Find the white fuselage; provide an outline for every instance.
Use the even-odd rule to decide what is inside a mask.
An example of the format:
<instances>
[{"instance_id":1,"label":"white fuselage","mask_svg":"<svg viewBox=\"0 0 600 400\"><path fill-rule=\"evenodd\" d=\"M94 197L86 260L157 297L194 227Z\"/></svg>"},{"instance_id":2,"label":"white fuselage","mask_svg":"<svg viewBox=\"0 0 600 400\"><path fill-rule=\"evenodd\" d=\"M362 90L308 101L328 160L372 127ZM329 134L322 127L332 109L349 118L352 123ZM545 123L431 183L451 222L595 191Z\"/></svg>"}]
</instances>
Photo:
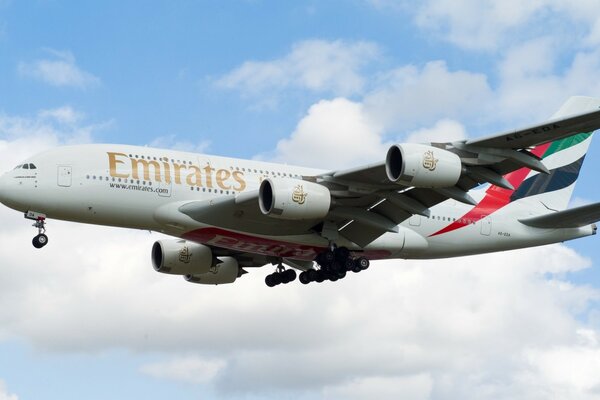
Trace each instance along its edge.
<instances>
[{"instance_id":1,"label":"white fuselage","mask_svg":"<svg viewBox=\"0 0 600 400\"><path fill-rule=\"evenodd\" d=\"M0 180L0 199L5 205L23 212L34 211L46 214L50 218L79 222L156 231L218 247L273 256L312 260L317 252L327 247L328 241L317 233L295 234L288 232L285 221L273 219L271 224L254 228L242 224L236 229L213 223L201 223L179 212L178 207L190 201L218 202L256 191L264 178L315 176L327 171L248 160L244 160L152 148L121 145L81 145L58 148L36 155L25 162L28 166L33 164L35 169L20 168L6 173ZM341 237L337 243L355 251L363 250L369 258L442 258L527 247L563 241L594 234L591 226L573 229L538 229L521 224L518 219L544 213L543 207L534 197L491 210L488 217L462 220L473 207L450 199L432 208L430 217L414 216L400 225L398 233L386 233L363 249ZM484 196L484 190L474 190L469 193L478 201ZM461 226L443 233L438 232L452 224Z\"/></svg>"}]
</instances>

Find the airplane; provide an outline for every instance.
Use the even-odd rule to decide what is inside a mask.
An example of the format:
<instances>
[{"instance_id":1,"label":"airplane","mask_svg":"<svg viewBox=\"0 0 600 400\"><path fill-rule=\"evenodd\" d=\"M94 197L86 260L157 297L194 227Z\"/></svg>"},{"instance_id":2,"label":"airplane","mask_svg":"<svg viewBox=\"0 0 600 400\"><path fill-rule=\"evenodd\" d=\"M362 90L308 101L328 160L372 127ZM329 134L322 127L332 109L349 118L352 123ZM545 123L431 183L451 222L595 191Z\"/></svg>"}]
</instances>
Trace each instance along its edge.
<instances>
[{"instance_id":1,"label":"airplane","mask_svg":"<svg viewBox=\"0 0 600 400\"><path fill-rule=\"evenodd\" d=\"M157 231L175 238L157 240L151 248L151 261L155 271L183 276L188 282L203 284L231 284L251 269L272 263L276 269L264 279L268 287L295 281L298 272L300 283L335 281L368 268L373 259L430 259L471 255L544 245L595 235L600 214L600 202L569 209L568 205L594 130L600 128L600 99L578 96L570 98L550 120L528 127L481 138L441 143L403 143L392 145L382 161L350 169L332 171L137 146L110 144L93 144L58 147L33 156L0 177L0 202L24 214L38 231L32 242L37 249L47 245L46 225L48 219Z\"/></svg>"}]
</instances>

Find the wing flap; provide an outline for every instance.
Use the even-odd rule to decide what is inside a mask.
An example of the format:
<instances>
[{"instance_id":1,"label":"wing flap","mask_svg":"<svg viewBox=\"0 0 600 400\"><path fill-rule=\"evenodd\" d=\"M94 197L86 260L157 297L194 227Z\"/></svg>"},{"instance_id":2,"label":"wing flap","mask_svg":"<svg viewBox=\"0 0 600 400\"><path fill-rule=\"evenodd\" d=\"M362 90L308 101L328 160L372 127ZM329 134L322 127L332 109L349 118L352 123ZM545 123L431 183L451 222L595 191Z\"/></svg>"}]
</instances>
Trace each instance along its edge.
<instances>
[{"instance_id":1,"label":"wing flap","mask_svg":"<svg viewBox=\"0 0 600 400\"><path fill-rule=\"evenodd\" d=\"M532 227L548 229L565 228L576 228L586 226L598 221L600 221L600 202L591 204L566 210L531 218L521 219L519 221L524 224Z\"/></svg>"}]
</instances>

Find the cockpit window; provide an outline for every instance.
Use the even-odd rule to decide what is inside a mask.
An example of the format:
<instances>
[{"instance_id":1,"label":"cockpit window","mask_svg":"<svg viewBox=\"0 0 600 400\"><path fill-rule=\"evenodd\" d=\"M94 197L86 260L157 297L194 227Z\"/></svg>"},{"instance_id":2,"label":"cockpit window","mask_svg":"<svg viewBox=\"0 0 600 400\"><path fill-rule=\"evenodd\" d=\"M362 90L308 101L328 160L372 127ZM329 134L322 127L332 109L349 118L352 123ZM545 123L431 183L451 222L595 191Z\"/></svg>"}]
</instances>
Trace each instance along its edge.
<instances>
[{"instance_id":1,"label":"cockpit window","mask_svg":"<svg viewBox=\"0 0 600 400\"><path fill-rule=\"evenodd\" d=\"M32 163L28 163L24 164L21 164L15 167L14 170L21 169L37 169L37 167Z\"/></svg>"}]
</instances>

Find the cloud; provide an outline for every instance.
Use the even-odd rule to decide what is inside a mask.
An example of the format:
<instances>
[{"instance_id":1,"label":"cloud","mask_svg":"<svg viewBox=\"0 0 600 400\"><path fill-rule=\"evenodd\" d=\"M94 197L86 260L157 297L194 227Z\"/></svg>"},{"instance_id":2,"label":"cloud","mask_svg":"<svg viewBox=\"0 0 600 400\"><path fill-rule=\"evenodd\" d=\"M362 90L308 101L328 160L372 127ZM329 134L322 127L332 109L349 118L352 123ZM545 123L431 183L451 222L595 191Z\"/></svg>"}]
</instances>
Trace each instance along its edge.
<instances>
[{"instance_id":1,"label":"cloud","mask_svg":"<svg viewBox=\"0 0 600 400\"><path fill-rule=\"evenodd\" d=\"M67 87L86 88L100 84L100 79L90 73L83 70L76 65L75 58L71 52L67 51L58 51L50 49L46 51L53 57L46 59L42 59L31 62L19 62L17 69L19 75L35 79L56 87Z\"/></svg>"},{"instance_id":2,"label":"cloud","mask_svg":"<svg viewBox=\"0 0 600 400\"><path fill-rule=\"evenodd\" d=\"M594 0L587 0L574 2L565 0L540 0L525 2L514 0L505 1L491 0L478 1L474 0L429 0L421 2L416 6L412 3L405 0L370 0L369 3L382 12L393 11L413 14L415 25L423 31L432 33L438 38L466 50L493 52L502 51L508 44L531 39L539 36L541 32L550 32L558 38L562 39L562 46L593 47L600 42L600 13Z\"/></svg>"},{"instance_id":3,"label":"cloud","mask_svg":"<svg viewBox=\"0 0 600 400\"><path fill-rule=\"evenodd\" d=\"M395 131L399 130L410 129L437 121L442 118L458 118L477 117L478 112L488 99L493 98L493 92L488 83L486 75L462 70L450 71L444 61L431 61L420 67L412 65L401 66L382 75L374 89L366 94L363 100L367 114L375 121L383 125L386 129Z\"/></svg>"},{"instance_id":4,"label":"cloud","mask_svg":"<svg viewBox=\"0 0 600 400\"><path fill-rule=\"evenodd\" d=\"M48 119L53 120L61 124L71 125L80 122L84 116L84 115L76 110L69 106L63 106L61 107L52 109L42 110L38 113L39 117L43 119Z\"/></svg>"},{"instance_id":5,"label":"cloud","mask_svg":"<svg viewBox=\"0 0 600 400\"><path fill-rule=\"evenodd\" d=\"M11 169L20 161L34 154L61 144L75 144L91 142L93 133L106 127L110 122L95 124L81 124L84 118L83 114L68 106L64 106L54 109L41 110L33 117L7 115L0 112L0 149L3 159L0 165L4 168L0 171Z\"/></svg>"},{"instance_id":6,"label":"cloud","mask_svg":"<svg viewBox=\"0 0 600 400\"><path fill-rule=\"evenodd\" d=\"M566 273L588 268L591 262L562 245L490 255L438 261L378 261L367 271L338 282L304 286L299 283L268 289L262 280L273 268L253 270L231 286L205 286L188 284L181 277L158 274L151 268L148 258L152 242L161 236L138 231L49 221L50 244L43 249L44 268L40 268L40 257L28 241L35 232L19 214L3 208L0 213L5 226L0 235L3 267L0 271L0 303L12 305L0 310L0 338L20 338L45 351L96 353L118 348L152 355L159 360L140 366L141 372L154 377L203 385L224 393L315 393L332 399L351 392L355 398L371 398L369 391L377 385L380 396L414 394L417 398L434 392L438 398L479 398L490 393L503 397L524 397L546 377L538 356L559 347L568 355L580 353L582 327L595 336L599 332L585 325L585 316L593 311L592 302L598 299L597 291L562 280ZM575 391L575 382L549 381L551 391L556 384ZM585 345L591 355L600 348L590 339ZM591 392L588 382L580 392Z\"/></svg>"},{"instance_id":7,"label":"cloud","mask_svg":"<svg viewBox=\"0 0 600 400\"><path fill-rule=\"evenodd\" d=\"M522 372L521 379L525 381L536 380L536 388L540 395L551 396L560 398L597 399L600 394L600 378L597 373L600 363L600 349L597 342L593 345L568 347L558 346L548 350L532 349L526 352L525 356L532 370Z\"/></svg>"},{"instance_id":8,"label":"cloud","mask_svg":"<svg viewBox=\"0 0 600 400\"><path fill-rule=\"evenodd\" d=\"M405 140L406 142L419 143L429 143L442 142L440 143L462 140L466 139L467 137L464 126L456 121L445 119L437 121L433 127L420 129L409 133Z\"/></svg>"},{"instance_id":9,"label":"cloud","mask_svg":"<svg viewBox=\"0 0 600 400\"><path fill-rule=\"evenodd\" d=\"M149 144L150 147L163 148L167 148L181 151L203 153L210 147L211 141L207 139L201 141L197 143L193 143L189 141L184 141L178 140L176 134L167 135L158 137L152 140Z\"/></svg>"},{"instance_id":10,"label":"cloud","mask_svg":"<svg viewBox=\"0 0 600 400\"><path fill-rule=\"evenodd\" d=\"M18 400L18 395L9 393L4 382L5 381L0 380L0 400Z\"/></svg>"},{"instance_id":11,"label":"cloud","mask_svg":"<svg viewBox=\"0 0 600 400\"><path fill-rule=\"evenodd\" d=\"M217 85L224 88L240 90L244 95L258 96L271 95L284 89L299 88L319 92L327 92L343 96L361 92L365 85L365 80L361 75L361 71L381 54L377 44L362 41L356 42L313 40L307 40L295 44L290 52L282 58L269 61L247 61L237 68L218 79Z\"/></svg>"},{"instance_id":12,"label":"cloud","mask_svg":"<svg viewBox=\"0 0 600 400\"><path fill-rule=\"evenodd\" d=\"M343 98L337 98L332 100L323 100L311 107L305 117L301 119L291 137L278 142L274 154L269 158L281 163L308 165L306 166L335 169L359 165L374 160L378 160L387 149L381 140L381 128L365 113L363 104L353 102Z\"/></svg>"},{"instance_id":13,"label":"cloud","mask_svg":"<svg viewBox=\"0 0 600 400\"><path fill-rule=\"evenodd\" d=\"M344 399L348 400L361 399L396 400L400 398L414 400L431 398L433 384L433 380L429 374L417 374L412 376L394 377L376 377L358 378L344 385L325 389L323 395L323 399Z\"/></svg>"},{"instance_id":14,"label":"cloud","mask_svg":"<svg viewBox=\"0 0 600 400\"><path fill-rule=\"evenodd\" d=\"M485 1L465 0L458 1L442 0L431 0L423 2L416 10L415 21L420 28L430 30L449 41L459 46L469 49L487 49L496 48L502 41L504 35L508 34L511 30L522 26L543 9L546 5L544 1L523 2L516 0L503 1L489 0Z\"/></svg>"},{"instance_id":15,"label":"cloud","mask_svg":"<svg viewBox=\"0 0 600 400\"><path fill-rule=\"evenodd\" d=\"M104 129L112 124L112 120L98 123L84 123L86 115L69 106L64 106L56 108L39 110L35 116L18 116L8 115L0 112L0 147L3 146L6 159L13 160L17 157L24 157L61 144L73 144L88 143L92 141L92 137L94 132ZM7 148L13 148L9 152Z\"/></svg>"},{"instance_id":16,"label":"cloud","mask_svg":"<svg viewBox=\"0 0 600 400\"><path fill-rule=\"evenodd\" d=\"M268 289L262 280L272 267L253 270L230 286L205 286L186 283L181 277L155 273L148 259L153 241L164 236L141 231L78 224L51 220L48 225L49 245L36 252L29 242L35 231L21 214L2 207L0 238L0 303L12 306L0 308L0 341L18 337L38 350L59 353L101 353L116 349L150 355L157 361L140 364L140 373L154 377L200 385L226 395L276 394L282 396L314 395L325 398L386 398L403 396L417 398L540 398L543 394L562 393L565 397L594 398L598 383L592 374L562 376L564 360L593 368L599 350L598 328L588 322L598 313L599 292L595 289L567 281L568 275L590 267L592 262L563 245L455 259L422 261L398 260L374 262L369 270L340 281L306 286L297 283ZM381 131L361 103L340 98L316 103L301 121L278 154L298 155L297 162L305 164L322 157L354 166L361 157L374 157L384 146ZM5 116L0 117L0 166L6 170L19 161L14 158L39 150L36 140L44 147L67 143L77 136L78 129L53 120L59 114L50 110L32 118ZM461 133L461 125L454 121L437 120L429 130L412 133L420 138L448 127ZM341 145L315 155L315 145L299 153L310 141Z\"/></svg>"},{"instance_id":17,"label":"cloud","mask_svg":"<svg viewBox=\"0 0 600 400\"><path fill-rule=\"evenodd\" d=\"M225 365L225 361L221 360L208 360L192 357L179 358L170 360L166 362L161 362L151 363L141 366L140 371L155 378L172 380L195 384L203 384L211 382L222 369Z\"/></svg>"}]
</instances>

